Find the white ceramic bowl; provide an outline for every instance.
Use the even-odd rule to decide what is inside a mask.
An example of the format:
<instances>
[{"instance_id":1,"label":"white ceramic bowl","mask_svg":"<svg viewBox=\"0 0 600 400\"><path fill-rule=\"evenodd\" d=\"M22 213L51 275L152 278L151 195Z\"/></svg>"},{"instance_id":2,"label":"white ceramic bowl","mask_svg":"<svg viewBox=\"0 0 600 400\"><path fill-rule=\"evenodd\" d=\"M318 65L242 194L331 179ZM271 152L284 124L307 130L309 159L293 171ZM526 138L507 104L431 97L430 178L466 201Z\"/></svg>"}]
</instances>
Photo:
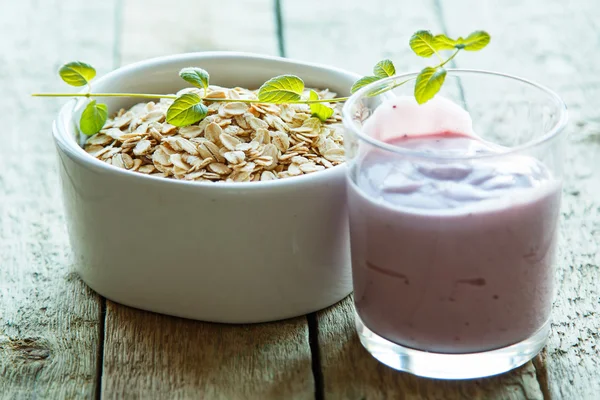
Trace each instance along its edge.
<instances>
[{"instance_id":1,"label":"white ceramic bowl","mask_svg":"<svg viewBox=\"0 0 600 400\"><path fill-rule=\"evenodd\" d=\"M141 309L200 320L231 323L263 322L302 315L331 305L348 295L352 288L350 268L348 231L345 198L345 169L344 165L308 175L268 182L214 184L173 180L143 175L114 167L91 157L78 145L74 122L83 102L74 101L64 106L54 124L54 137L60 160L60 171L68 226L77 272L92 289L113 301ZM199 66L210 72L212 84L255 88L271 77L286 73L298 75L304 79L308 87L326 87L346 96L357 75L333 68L279 58L242 53L206 52L156 58L121 68L93 82L94 92L127 92L172 93L188 85L177 76L182 67ZM128 98L103 98L111 113L138 102Z\"/></svg>"}]
</instances>

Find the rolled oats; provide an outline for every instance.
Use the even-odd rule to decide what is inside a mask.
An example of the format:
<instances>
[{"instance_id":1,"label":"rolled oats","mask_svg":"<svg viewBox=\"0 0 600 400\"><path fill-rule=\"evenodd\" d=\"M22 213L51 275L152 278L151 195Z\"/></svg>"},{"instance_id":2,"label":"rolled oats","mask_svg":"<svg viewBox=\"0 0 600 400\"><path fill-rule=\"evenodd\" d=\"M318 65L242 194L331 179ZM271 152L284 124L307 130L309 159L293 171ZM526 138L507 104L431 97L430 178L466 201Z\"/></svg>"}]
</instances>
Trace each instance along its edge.
<instances>
[{"instance_id":1,"label":"rolled oats","mask_svg":"<svg viewBox=\"0 0 600 400\"><path fill-rule=\"evenodd\" d=\"M288 134L282 132L276 131L278 132L273 132L271 135L271 142L276 146L278 150L284 153L289 149L290 144L290 140Z\"/></svg>"},{"instance_id":2,"label":"rolled oats","mask_svg":"<svg viewBox=\"0 0 600 400\"><path fill-rule=\"evenodd\" d=\"M344 160L344 150L340 148L331 148L325 152L324 157L324 158L333 163L342 163Z\"/></svg>"},{"instance_id":3,"label":"rolled oats","mask_svg":"<svg viewBox=\"0 0 600 400\"><path fill-rule=\"evenodd\" d=\"M277 179L277 177L274 172L268 171L263 171L261 174L260 179L263 181L273 180Z\"/></svg>"},{"instance_id":4,"label":"rolled oats","mask_svg":"<svg viewBox=\"0 0 600 400\"><path fill-rule=\"evenodd\" d=\"M224 158L231 164L238 164L242 163L245 159L245 155L244 151L230 151L223 154Z\"/></svg>"},{"instance_id":5,"label":"rolled oats","mask_svg":"<svg viewBox=\"0 0 600 400\"><path fill-rule=\"evenodd\" d=\"M212 172L216 173L220 175L227 175L231 173L232 171L233 170L223 163L216 163L216 162L208 165L207 169Z\"/></svg>"},{"instance_id":6,"label":"rolled oats","mask_svg":"<svg viewBox=\"0 0 600 400\"><path fill-rule=\"evenodd\" d=\"M232 116L239 115L243 115L248 109L249 108L247 104L240 102L235 102L233 103L227 103L223 104L219 111L219 114L221 114L221 110L223 110L223 116L227 117Z\"/></svg>"},{"instance_id":7,"label":"rolled oats","mask_svg":"<svg viewBox=\"0 0 600 400\"><path fill-rule=\"evenodd\" d=\"M177 153L170 155L169 160L174 166L184 171L184 173L188 171L191 167L182 160L182 155Z\"/></svg>"},{"instance_id":8,"label":"rolled oats","mask_svg":"<svg viewBox=\"0 0 600 400\"><path fill-rule=\"evenodd\" d=\"M204 129L204 137L216 144L218 145L222 144L219 137L223 132L222 128L217 124L213 122L210 122Z\"/></svg>"},{"instance_id":9,"label":"rolled oats","mask_svg":"<svg viewBox=\"0 0 600 400\"><path fill-rule=\"evenodd\" d=\"M196 125L191 125L193 126L188 126L180 128L179 130L179 134L183 137L187 139L191 139L201 135L203 131L200 127Z\"/></svg>"},{"instance_id":10,"label":"rolled oats","mask_svg":"<svg viewBox=\"0 0 600 400\"><path fill-rule=\"evenodd\" d=\"M236 145L241 144L241 142L238 138L226 133L222 133L219 137L224 147L232 151L236 150Z\"/></svg>"},{"instance_id":11,"label":"rolled oats","mask_svg":"<svg viewBox=\"0 0 600 400\"><path fill-rule=\"evenodd\" d=\"M138 142L137 142L133 150L134 155L140 156L143 155L147 154L152 146L151 142L149 140L145 139Z\"/></svg>"},{"instance_id":12,"label":"rolled oats","mask_svg":"<svg viewBox=\"0 0 600 400\"><path fill-rule=\"evenodd\" d=\"M208 89L207 102L208 116L198 123L190 126L178 128L166 122L166 113L173 100L164 98L157 102L139 103L127 110L123 109L107 122L102 130L88 139L84 147L88 154L114 166L158 177L210 182L218 181L243 182L275 180L317 172L344 163L343 132L341 128L341 104L329 103L334 109L334 115L325 122L311 116L310 107L305 104L271 104L209 101L211 99L257 99L256 92L241 88L229 89L211 85ZM317 92L322 100L335 97L335 93L323 90ZM192 92L204 97L204 92L194 88L183 89L178 94Z\"/></svg>"}]
</instances>

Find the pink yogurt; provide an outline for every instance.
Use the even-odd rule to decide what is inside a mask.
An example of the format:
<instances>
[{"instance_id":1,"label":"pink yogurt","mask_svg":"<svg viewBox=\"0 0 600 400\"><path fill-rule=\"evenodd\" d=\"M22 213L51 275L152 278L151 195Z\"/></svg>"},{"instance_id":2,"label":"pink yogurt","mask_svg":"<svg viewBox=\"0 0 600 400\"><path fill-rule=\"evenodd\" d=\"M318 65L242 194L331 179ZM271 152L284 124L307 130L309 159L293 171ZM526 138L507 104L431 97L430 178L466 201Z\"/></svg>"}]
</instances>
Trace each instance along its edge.
<instances>
[{"instance_id":1,"label":"pink yogurt","mask_svg":"<svg viewBox=\"0 0 600 400\"><path fill-rule=\"evenodd\" d=\"M553 267L560 200L560 184L542 163L528 156L511 155L473 160L442 162L404 156L372 148L351 165L351 177L348 189L355 303L358 314L368 328L384 338L401 345L427 351L446 353L464 353L485 351L504 347L529 338L548 321L554 292ZM438 156L443 155L456 157L497 153L500 148L484 142L474 135L468 113L439 96L424 106L416 106L413 99L399 98L380 106L364 126L365 133L393 145Z\"/></svg>"}]
</instances>

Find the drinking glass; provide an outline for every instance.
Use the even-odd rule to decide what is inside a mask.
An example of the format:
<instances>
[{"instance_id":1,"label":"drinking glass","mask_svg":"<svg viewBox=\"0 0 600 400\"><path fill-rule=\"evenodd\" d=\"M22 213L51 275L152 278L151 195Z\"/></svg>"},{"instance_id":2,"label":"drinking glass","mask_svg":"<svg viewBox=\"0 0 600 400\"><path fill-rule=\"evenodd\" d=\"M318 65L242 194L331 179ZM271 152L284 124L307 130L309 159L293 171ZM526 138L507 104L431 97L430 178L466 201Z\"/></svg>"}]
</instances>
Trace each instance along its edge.
<instances>
[{"instance_id":1,"label":"drinking glass","mask_svg":"<svg viewBox=\"0 0 600 400\"><path fill-rule=\"evenodd\" d=\"M393 368L426 377L444 379L468 379L504 373L532 359L545 346L550 328L550 315L554 295L555 256L562 183L567 114L565 104L553 91L528 80L493 72L457 69L448 71L444 85L437 95L452 101L470 114L474 133L482 143L494 150L464 154L441 152L434 146L425 150L406 147L394 141L411 118L394 122L399 126L384 126L388 121L369 122L379 107L387 107L400 96L413 96L416 73L401 75L374 82L352 95L343 108L347 165L347 184L356 326L362 345L379 361ZM416 181L394 189L389 183L409 169L440 178L438 189L454 199L441 201L436 194L408 194L416 187L430 182ZM453 190L469 182L477 185L481 199ZM507 168L514 173L508 178L501 176ZM381 123L384 129L365 129Z\"/></svg>"}]
</instances>

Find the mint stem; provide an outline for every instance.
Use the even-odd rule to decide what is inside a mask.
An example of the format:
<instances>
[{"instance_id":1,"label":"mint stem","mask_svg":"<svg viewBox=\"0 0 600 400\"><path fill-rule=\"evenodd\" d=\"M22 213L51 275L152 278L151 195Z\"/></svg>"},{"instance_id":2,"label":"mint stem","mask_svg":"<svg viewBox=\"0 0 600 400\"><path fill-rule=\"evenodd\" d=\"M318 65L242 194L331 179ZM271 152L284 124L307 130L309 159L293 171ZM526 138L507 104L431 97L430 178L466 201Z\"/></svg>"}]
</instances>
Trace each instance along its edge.
<instances>
[{"instance_id":1,"label":"mint stem","mask_svg":"<svg viewBox=\"0 0 600 400\"><path fill-rule=\"evenodd\" d=\"M452 60L460 51L462 49L457 49L449 58L440 64L439 63L438 67L442 67Z\"/></svg>"},{"instance_id":2,"label":"mint stem","mask_svg":"<svg viewBox=\"0 0 600 400\"><path fill-rule=\"evenodd\" d=\"M178 97L174 95L152 94L126 93L35 93L31 96L38 97L102 97L125 97L146 98L153 99L160 98L164 98L175 99Z\"/></svg>"},{"instance_id":3,"label":"mint stem","mask_svg":"<svg viewBox=\"0 0 600 400\"><path fill-rule=\"evenodd\" d=\"M437 50L433 49L434 52L437 57L441 63L445 63L444 62L444 61L442 57ZM440 64L442 65L444 64Z\"/></svg>"},{"instance_id":4,"label":"mint stem","mask_svg":"<svg viewBox=\"0 0 600 400\"><path fill-rule=\"evenodd\" d=\"M340 102L345 101L349 99L349 97L340 97L342 98L325 99L311 100L289 101L283 102L286 104L312 104L317 103ZM261 101L257 99L231 99L209 98L202 98L206 101L221 102L240 102L247 103L270 104L284 104L282 103L273 103L269 102Z\"/></svg>"},{"instance_id":5,"label":"mint stem","mask_svg":"<svg viewBox=\"0 0 600 400\"><path fill-rule=\"evenodd\" d=\"M151 94L129 93L35 93L31 96L38 97L115 97L128 97L141 98L154 99L158 98L177 99L176 95ZM231 99L209 98L204 97L202 100L214 102L234 102L267 104L270 102L261 101L257 99ZM287 104L311 104L316 103L339 102L348 100L349 97L340 97L342 98L327 99L294 101L284 102Z\"/></svg>"}]
</instances>

